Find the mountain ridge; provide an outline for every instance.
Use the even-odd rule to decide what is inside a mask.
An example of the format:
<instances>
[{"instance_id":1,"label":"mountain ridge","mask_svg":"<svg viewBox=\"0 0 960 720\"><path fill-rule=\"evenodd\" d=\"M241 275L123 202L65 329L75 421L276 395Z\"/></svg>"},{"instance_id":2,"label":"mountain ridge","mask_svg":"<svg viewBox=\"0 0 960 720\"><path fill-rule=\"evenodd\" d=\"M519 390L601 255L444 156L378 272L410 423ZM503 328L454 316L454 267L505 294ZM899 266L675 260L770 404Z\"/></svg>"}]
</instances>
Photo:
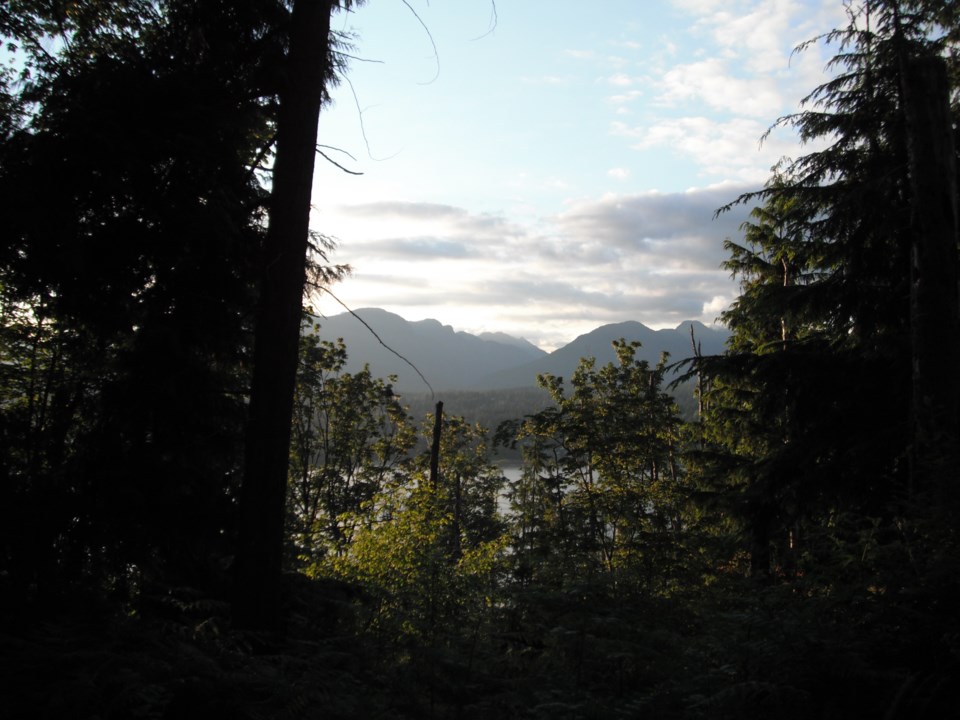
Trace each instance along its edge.
<instances>
[{"instance_id":1,"label":"mountain ridge","mask_svg":"<svg viewBox=\"0 0 960 720\"><path fill-rule=\"evenodd\" d=\"M621 338L642 343L636 356L655 365L663 352L669 353L671 362L693 355L690 327L706 355L721 353L729 331L709 327L697 321L685 321L672 329L654 330L634 320L603 325L548 354L527 340L499 332L486 332L479 335L458 331L433 319L409 321L394 313L377 308L362 308L355 311L316 319L321 340L343 338L348 352L347 372L357 372L367 365L376 377L397 376L394 385L398 392L421 392L429 390L411 364L424 375L434 391L453 390L499 390L535 387L537 376L546 372L568 378L583 357L595 357L599 366L616 360L612 342Z\"/></svg>"}]
</instances>

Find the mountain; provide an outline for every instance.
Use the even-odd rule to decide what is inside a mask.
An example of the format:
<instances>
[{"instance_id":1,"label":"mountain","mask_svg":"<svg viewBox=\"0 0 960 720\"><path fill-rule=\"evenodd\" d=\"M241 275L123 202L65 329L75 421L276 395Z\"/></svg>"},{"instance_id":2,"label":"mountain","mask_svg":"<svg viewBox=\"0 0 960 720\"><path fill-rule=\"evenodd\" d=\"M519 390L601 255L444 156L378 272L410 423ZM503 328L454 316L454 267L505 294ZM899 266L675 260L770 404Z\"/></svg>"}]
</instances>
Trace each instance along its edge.
<instances>
[{"instance_id":1,"label":"mountain","mask_svg":"<svg viewBox=\"0 0 960 720\"><path fill-rule=\"evenodd\" d=\"M686 321L672 329L654 330L638 322L629 321L602 326L579 337L545 357L535 359L523 365L496 371L476 382L473 387L477 389L502 389L527 386L535 383L538 374L548 373L569 379L582 357L595 357L598 368L617 359L612 345L615 340L639 341L641 345L637 352L637 357L655 365L663 352L669 353L669 362L676 362L692 356L691 327L704 355L718 354L722 352L729 333L725 330L713 329L695 321Z\"/></svg>"},{"instance_id":2,"label":"mountain","mask_svg":"<svg viewBox=\"0 0 960 720\"><path fill-rule=\"evenodd\" d=\"M397 376L396 388L402 392L420 392L428 390L427 386L413 369L398 354L414 365L426 378L435 391L471 388L478 378L501 370L526 364L546 356L545 352L526 341L498 333L488 334L488 339L457 331L432 319L413 322L381 309L365 308L356 311L318 319L320 338L327 340L344 339L348 353L347 372L356 372L368 363L373 374L380 377Z\"/></svg>"},{"instance_id":3,"label":"mountain","mask_svg":"<svg viewBox=\"0 0 960 720\"><path fill-rule=\"evenodd\" d=\"M545 352L525 339L514 337L502 332L485 332L476 337L482 338L481 339L521 348L530 352L532 356L538 356L545 355Z\"/></svg>"},{"instance_id":4,"label":"mountain","mask_svg":"<svg viewBox=\"0 0 960 720\"><path fill-rule=\"evenodd\" d=\"M348 352L347 372L356 372L368 363L375 377L397 376L396 389L404 393L421 393L429 390L410 365L382 345L387 345L414 365L427 379L434 390L467 390L480 391L535 387L537 374L548 372L568 379L582 357L596 357L598 367L615 360L611 342L620 338L642 342L637 356L655 365L662 352L669 352L671 363L692 355L690 332L691 326L705 355L721 353L729 333L692 321L685 322L673 329L653 330L635 321L605 325L548 354L527 341L501 333L484 333L479 336L453 330L435 320L411 321L381 309L367 308L354 312L318 319L320 337L327 340L344 339Z\"/></svg>"}]
</instances>

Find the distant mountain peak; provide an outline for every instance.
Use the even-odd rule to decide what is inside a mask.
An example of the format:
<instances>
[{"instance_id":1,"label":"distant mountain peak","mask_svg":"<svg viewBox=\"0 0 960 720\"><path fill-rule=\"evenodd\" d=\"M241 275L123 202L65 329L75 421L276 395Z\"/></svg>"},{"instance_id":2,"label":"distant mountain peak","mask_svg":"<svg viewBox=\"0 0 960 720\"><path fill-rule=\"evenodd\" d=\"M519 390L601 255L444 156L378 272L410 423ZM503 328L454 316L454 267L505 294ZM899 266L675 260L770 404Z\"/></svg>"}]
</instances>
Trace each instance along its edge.
<instances>
[{"instance_id":1,"label":"distant mountain peak","mask_svg":"<svg viewBox=\"0 0 960 720\"><path fill-rule=\"evenodd\" d=\"M693 355L688 329L693 321L683 323L675 329L654 330L637 321L625 321L604 325L584 334L540 360L535 360L519 367L498 371L478 381L476 387L489 388L503 388L520 387L533 384L539 374L549 373L556 376L569 378L582 358L595 357L598 368L616 360L616 354L612 346L613 342L622 338L628 342L638 341L641 347L636 355L637 359L646 360L652 365L658 362L662 353L669 353L671 364ZM712 329L700 323L693 325L696 337L706 355L719 354L729 333L721 329Z\"/></svg>"},{"instance_id":2,"label":"distant mountain peak","mask_svg":"<svg viewBox=\"0 0 960 720\"><path fill-rule=\"evenodd\" d=\"M704 331L710 332L716 330L697 320L685 320L676 326L675 330L688 332L691 327L693 328L695 332Z\"/></svg>"},{"instance_id":3,"label":"distant mountain peak","mask_svg":"<svg viewBox=\"0 0 960 720\"><path fill-rule=\"evenodd\" d=\"M347 372L358 372L367 363L376 377L399 376L395 387L401 392L421 392L424 388L422 380L394 351L416 366L436 391L535 387L537 375L543 373L569 377L582 357L595 357L599 367L616 359L611 343L619 338L642 343L637 357L656 364L662 352L670 352L671 363L692 355L689 332L691 326L705 355L721 353L729 331L711 328L696 321L686 321L674 329L655 331L635 320L603 325L549 354L526 340L501 332L485 332L478 335L456 331L434 319L411 322L391 312L376 308L363 308L353 312L362 322L348 312L319 319L321 338L330 340L343 336L348 354Z\"/></svg>"},{"instance_id":4,"label":"distant mountain peak","mask_svg":"<svg viewBox=\"0 0 960 720\"><path fill-rule=\"evenodd\" d=\"M405 321L401 316L381 308L367 307L360 308L347 313L362 317L366 316L371 317L390 317Z\"/></svg>"},{"instance_id":5,"label":"distant mountain peak","mask_svg":"<svg viewBox=\"0 0 960 720\"><path fill-rule=\"evenodd\" d=\"M478 337L484 340L514 347L518 347L540 355L547 355L547 353L535 345L524 338L518 338L503 332L488 332L479 333Z\"/></svg>"},{"instance_id":6,"label":"distant mountain peak","mask_svg":"<svg viewBox=\"0 0 960 720\"><path fill-rule=\"evenodd\" d=\"M418 321L410 321L410 324L416 327L432 330L438 330L447 333L454 333L452 326L443 324L438 320L429 318Z\"/></svg>"}]
</instances>

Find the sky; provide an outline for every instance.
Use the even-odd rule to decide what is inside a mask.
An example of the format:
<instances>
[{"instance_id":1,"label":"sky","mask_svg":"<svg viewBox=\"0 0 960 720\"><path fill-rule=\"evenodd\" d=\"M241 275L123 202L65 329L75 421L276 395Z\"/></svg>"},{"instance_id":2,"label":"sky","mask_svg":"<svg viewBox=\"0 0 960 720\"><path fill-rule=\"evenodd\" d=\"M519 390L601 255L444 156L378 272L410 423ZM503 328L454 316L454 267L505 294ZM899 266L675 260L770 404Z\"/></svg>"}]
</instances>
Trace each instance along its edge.
<instances>
[{"instance_id":1,"label":"sky","mask_svg":"<svg viewBox=\"0 0 960 720\"><path fill-rule=\"evenodd\" d=\"M796 45L846 23L841 0L530 0L372 0L357 10L335 17L334 27L353 36L349 70L320 116L318 139L328 157L358 175L351 175L319 156L313 191L313 228L337 241L329 262L350 265L353 273L330 290L350 308L381 307L412 321L431 318L466 332L503 331L550 351L601 325L634 319L654 328L673 327L690 318L712 325L737 294L737 284L722 267L724 239L736 239L749 207L715 217L715 211L745 192L762 188L777 160L809 152L786 127L760 139L779 117L799 111L801 99L826 79L825 67L836 48L820 44L795 55ZM335 299L321 294L312 304L324 316L345 311Z\"/></svg>"}]
</instances>

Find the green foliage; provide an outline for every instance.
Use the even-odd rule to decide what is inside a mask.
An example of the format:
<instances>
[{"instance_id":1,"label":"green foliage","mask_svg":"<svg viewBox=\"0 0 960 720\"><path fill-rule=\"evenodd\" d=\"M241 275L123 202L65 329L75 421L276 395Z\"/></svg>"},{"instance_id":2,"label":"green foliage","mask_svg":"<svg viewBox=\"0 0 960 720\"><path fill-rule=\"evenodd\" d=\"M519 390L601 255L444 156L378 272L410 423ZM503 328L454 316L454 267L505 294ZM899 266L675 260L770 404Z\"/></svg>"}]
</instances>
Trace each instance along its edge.
<instances>
[{"instance_id":1,"label":"green foliage","mask_svg":"<svg viewBox=\"0 0 960 720\"><path fill-rule=\"evenodd\" d=\"M342 555L351 542L354 531L375 498L400 470L416 438L398 399L386 381L372 378L368 368L357 374L341 372L347 358L343 342L318 341L317 335L306 333L301 340L300 364L294 402L288 495L288 531L294 547L292 551L298 565L309 566L328 553Z\"/></svg>"},{"instance_id":2,"label":"green foliage","mask_svg":"<svg viewBox=\"0 0 960 720\"><path fill-rule=\"evenodd\" d=\"M484 430L455 417L443 419L437 482L431 483L428 454L415 459L408 473L396 472L375 497L350 518L356 528L351 542L342 554L328 556L309 569L312 576L332 576L360 587L363 597L356 607L357 621L382 668L394 674L409 702L449 705L479 692L478 659L494 630L507 542L497 510L497 498L504 478L487 459L487 444Z\"/></svg>"},{"instance_id":3,"label":"green foliage","mask_svg":"<svg viewBox=\"0 0 960 720\"><path fill-rule=\"evenodd\" d=\"M507 390L467 391L452 391L443 393L446 411L461 417L470 424L492 429L499 428L502 423L537 412L549 406L552 402L548 392L542 388L516 388ZM430 393L404 393L403 400L408 405L410 417L420 421L434 411L435 399ZM520 449L495 442L493 450L507 465L519 465L521 460Z\"/></svg>"},{"instance_id":4,"label":"green foliage","mask_svg":"<svg viewBox=\"0 0 960 720\"><path fill-rule=\"evenodd\" d=\"M370 627L384 643L408 645L439 634L455 634L472 615L482 614L489 606L499 554L504 542L499 538L463 546L455 552L450 536L454 526L454 519L443 493L428 486L421 486L404 493L402 501L381 499L381 517L378 523L360 529L347 555L330 560L331 568L338 576L360 583L374 598L370 610Z\"/></svg>"},{"instance_id":5,"label":"green foliage","mask_svg":"<svg viewBox=\"0 0 960 720\"><path fill-rule=\"evenodd\" d=\"M555 574L558 579L608 574L627 589L658 587L668 593L674 575L678 537L683 528L683 490L679 463L680 423L673 400L661 390L666 364L665 358L654 368L634 358L636 345L620 341L615 344L619 362L597 370L592 360L583 360L571 380L572 392L567 396L561 377L543 376L540 381L553 397L555 406L527 418L518 428L517 441L524 446L523 476L509 491L515 516L518 571L523 577ZM552 555L558 564L546 560Z\"/></svg>"}]
</instances>

